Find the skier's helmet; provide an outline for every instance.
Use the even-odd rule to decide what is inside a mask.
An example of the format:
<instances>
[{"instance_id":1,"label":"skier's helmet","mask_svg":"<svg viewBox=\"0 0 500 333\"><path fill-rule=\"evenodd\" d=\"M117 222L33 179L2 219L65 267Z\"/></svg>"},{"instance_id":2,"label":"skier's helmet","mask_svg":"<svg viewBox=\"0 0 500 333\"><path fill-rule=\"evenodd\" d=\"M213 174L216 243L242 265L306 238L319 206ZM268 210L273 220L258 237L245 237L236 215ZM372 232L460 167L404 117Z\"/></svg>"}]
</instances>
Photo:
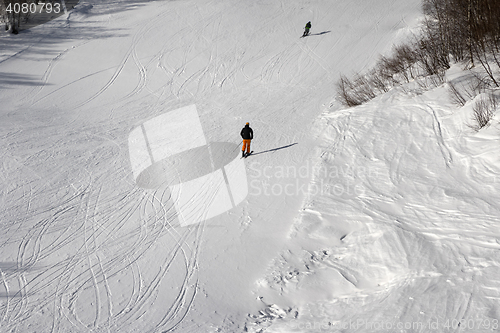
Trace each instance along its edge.
<instances>
[{"instance_id":1,"label":"skier's helmet","mask_svg":"<svg viewBox=\"0 0 500 333\"><path fill-rule=\"evenodd\" d=\"M246 122L246 125L249 125L249 122Z\"/></svg>"}]
</instances>

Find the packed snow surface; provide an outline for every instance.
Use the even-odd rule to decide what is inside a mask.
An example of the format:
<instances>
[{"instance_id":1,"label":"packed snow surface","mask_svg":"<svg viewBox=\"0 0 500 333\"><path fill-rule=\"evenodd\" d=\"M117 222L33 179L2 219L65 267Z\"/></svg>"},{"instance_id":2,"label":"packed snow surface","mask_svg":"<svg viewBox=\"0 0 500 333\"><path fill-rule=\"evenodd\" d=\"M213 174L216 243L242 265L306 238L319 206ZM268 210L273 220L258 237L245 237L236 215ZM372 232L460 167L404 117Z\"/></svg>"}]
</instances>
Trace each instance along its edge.
<instances>
[{"instance_id":1,"label":"packed snow surface","mask_svg":"<svg viewBox=\"0 0 500 333\"><path fill-rule=\"evenodd\" d=\"M398 87L364 105L344 110L335 99L335 83L340 75L368 69L379 56L417 29L421 13L419 0L357 0L110 1L85 0L59 18L16 35L0 34L0 332L345 332L490 332L499 330L500 268L499 117L488 128L475 133L469 128L471 103L459 108L451 103L445 85L426 89L416 84ZM240 160L240 130L247 121L254 130L253 155ZM450 79L459 80L464 74L458 66L446 73ZM311 36L300 38L306 21L312 21Z\"/></svg>"}]
</instances>

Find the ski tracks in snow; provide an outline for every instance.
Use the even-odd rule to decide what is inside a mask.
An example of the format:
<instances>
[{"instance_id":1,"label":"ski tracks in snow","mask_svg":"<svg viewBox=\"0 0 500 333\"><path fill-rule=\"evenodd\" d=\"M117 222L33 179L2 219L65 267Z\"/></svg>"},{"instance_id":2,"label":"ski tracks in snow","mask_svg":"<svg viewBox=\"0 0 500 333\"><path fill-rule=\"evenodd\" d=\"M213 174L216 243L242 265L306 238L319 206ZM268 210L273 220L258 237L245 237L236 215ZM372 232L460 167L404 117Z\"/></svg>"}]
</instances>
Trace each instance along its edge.
<instances>
[{"instance_id":1,"label":"ski tracks in snow","mask_svg":"<svg viewBox=\"0 0 500 333\"><path fill-rule=\"evenodd\" d=\"M138 22L139 28L134 34L130 46L113 74L106 84L97 92L75 107L77 109L82 107L96 99L106 91L110 87L114 84L124 69L131 56L139 73L139 79L135 88L127 95L123 98L125 99L137 93L143 89L146 81L146 72L137 56L136 48L138 44L144 37L147 32L150 31L160 18L169 11L165 11L158 15L152 20L146 20Z\"/></svg>"},{"instance_id":2,"label":"ski tracks in snow","mask_svg":"<svg viewBox=\"0 0 500 333\"><path fill-rule=\"evenodd\" d=\"M112 331L136 327L144 332L155 332L159 330L174 330L190 310L198 287L197 271L200 240L203 234L204 225L178 229L173 219L172 205L166 205L168 192L161 191L149 192L134 189L127 193L113 193L113 188L105 186L105 177L94 172L86 178L73 194L67 193L58 199L59 188L55 190L51 199L58 203L52 207L48 201L40 212L41 196L32 194L32 204L27 215L33 217L21 222L24 235L19 242L16 261L10 270L0 265L2 282L5 292L0 309L2 325L12 329L26 330L25 326L33 317L46 313L53 313L51 332L64 332L75 329L79 331ZM185 270L182 279L178 279L180 270ZM154 311L149 308L156 303Z\"/></svg>"},{"instance_id":3,"label":"ski tracks in snow","mask_svg":"<svg viewBox=\"0 0 500 333\"><path fill-rule=\"evenodd\" d=\"M36 327L37 318L52 317L50 332L114 332L118 331L177 332L192 309L201 282L198 277L199 256L205 224L178 229L169 190L165 188L148 191L140 190L130 181L131 175L118 168L129 160L123 150L115 150L125 145L100 136L94 143L77 128L74 133L63 133L47 160L52 161L47 170L69 169L58 172L51 171L24 185L19 196L12 205L27 204L17 230L11 224L4 230L9 234L1 247L17 246L12 262L15 268L10 271L0 264L0 271L5 295L0 306L0 318L10 331L38 330L47 331L43 321ZM302 112L300 108L308 105L310 89L320 79L329 84L336 73L322 54L319 38L299 40L292 23L284 27L297 13L297 7L286 13L287 2L257 4L273 10L259 25L241 27L232 14L244 6L261 13L252 3L221 4L215 1L202 8L192 1L171 7L172 2L157 4L161 9L153 15L133 23L133 35L123 39L127 44L111 66L75 79L42 97L44 89L55 75L57 66L70 52L63 50L50 60L41 78L42 86L33 88L29 102L33 105L62 93L64 89L98 74L107 76L86 95L64 106L75 109L94 106L118 108L126 103L137 102L148 107L147 112L132 110L137 104L121 115L129 121L123 127L131 126L130 118L147 117L163 109L165 101L210 100L213 94L221 93L223 99L250 106L244 99L254 98L257 106L273 111L262 120L254 120L267 130L261 141L291 143L296 136L306 137L303 131L296 135L297 126L313 112ZM322 156L333 160L341 154L359 156L347 143L354 142L369 160L380 162L381 157L364 146L369 142L355 129L356 117L350 116L333 129L336 137L329 142L331 151ZM395 150L391 173L392 183L400 182L405 150ZM332 262L339 274L352 288L360 279L354 270ZM112 112L107 122L100 125L99 130L112 131L120 117ZM300 96L294 96L301 104L288 96L292 87L299 87ZM322 14L311 10L313 22L322 22ZM174 31L155 28L165 24L176 26ZM145 95L157 98L152 102L141 100ZM185 15L197 15L199 20L186 20ZM228 33L227 27L239 27L240 31ZM241 36L248 37L248 45L241 45ZM292 110L291 122L282 121ZM274 22L279 22L283 31L278 31ZM284 30L291 35L280 40ZM119 90L127 79L127 90ZM205 203L209 207L211 198L205 198ZM67 151L59 151L60 146L66 146ZM274 100L288 101L282 105ZM225 96L226 91L237 95ZM113 91L120 91L116 98Z\"/></svg>"}]
</instances>

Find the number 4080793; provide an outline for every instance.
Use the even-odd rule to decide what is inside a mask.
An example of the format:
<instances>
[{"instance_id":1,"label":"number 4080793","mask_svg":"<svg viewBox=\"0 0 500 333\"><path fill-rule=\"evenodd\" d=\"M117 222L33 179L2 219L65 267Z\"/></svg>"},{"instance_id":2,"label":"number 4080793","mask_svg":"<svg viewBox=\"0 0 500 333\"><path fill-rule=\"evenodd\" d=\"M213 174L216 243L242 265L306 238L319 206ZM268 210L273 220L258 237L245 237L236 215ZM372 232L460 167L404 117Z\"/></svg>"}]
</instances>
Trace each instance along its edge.
<instances>
[{"instance_id":1,"label":"number 4080793","mask_svg":"<svg viewBox=\"0 0 500 333\"><path fill-rule=\"evenodd\" d=\"M35 3L21 3L23 4L17 3L9 3L6 8L5 11L9 13L13 13L17 14L21 13L25 14L32 13L53 13L58 14L61 10L61 4L57 2L53 4L51 3L47 3L39 2L38 5Z\"/></svg>"}]
</instances>

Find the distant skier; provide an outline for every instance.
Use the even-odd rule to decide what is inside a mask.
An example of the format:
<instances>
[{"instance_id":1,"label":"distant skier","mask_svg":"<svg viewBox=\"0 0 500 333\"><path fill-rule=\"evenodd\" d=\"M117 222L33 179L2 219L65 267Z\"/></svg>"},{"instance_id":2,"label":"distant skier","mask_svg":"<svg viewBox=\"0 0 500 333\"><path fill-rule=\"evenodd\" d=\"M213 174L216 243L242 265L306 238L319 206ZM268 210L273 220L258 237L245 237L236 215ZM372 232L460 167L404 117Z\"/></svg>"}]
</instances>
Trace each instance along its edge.
<instances>
[{"instance_id":1,"label":"distant skier","mask_svg":"<svg viewBox=\"0 0 500 333\"><path fill-rule=\"evenodd\" d=\"M310 34L309 33L309 32L311 28L311 22L309 21L305 26L305 30L302 37L304 37Z\"/></svg>"},{"instance_id":2,"label":"distant skier","mask_svg":"<svg viewBox=\"0 0 500 333\"><path fill-rule=\"evenodd\" d=\"M242 129L240 134L243 139L242 153L242 157L246 156L245 155L245 149L247 154L250 154L250 145L251 141L253 138L253 130L249 127L249 123L247 122L244 128Z\"/></svg>"}]
</instances>

